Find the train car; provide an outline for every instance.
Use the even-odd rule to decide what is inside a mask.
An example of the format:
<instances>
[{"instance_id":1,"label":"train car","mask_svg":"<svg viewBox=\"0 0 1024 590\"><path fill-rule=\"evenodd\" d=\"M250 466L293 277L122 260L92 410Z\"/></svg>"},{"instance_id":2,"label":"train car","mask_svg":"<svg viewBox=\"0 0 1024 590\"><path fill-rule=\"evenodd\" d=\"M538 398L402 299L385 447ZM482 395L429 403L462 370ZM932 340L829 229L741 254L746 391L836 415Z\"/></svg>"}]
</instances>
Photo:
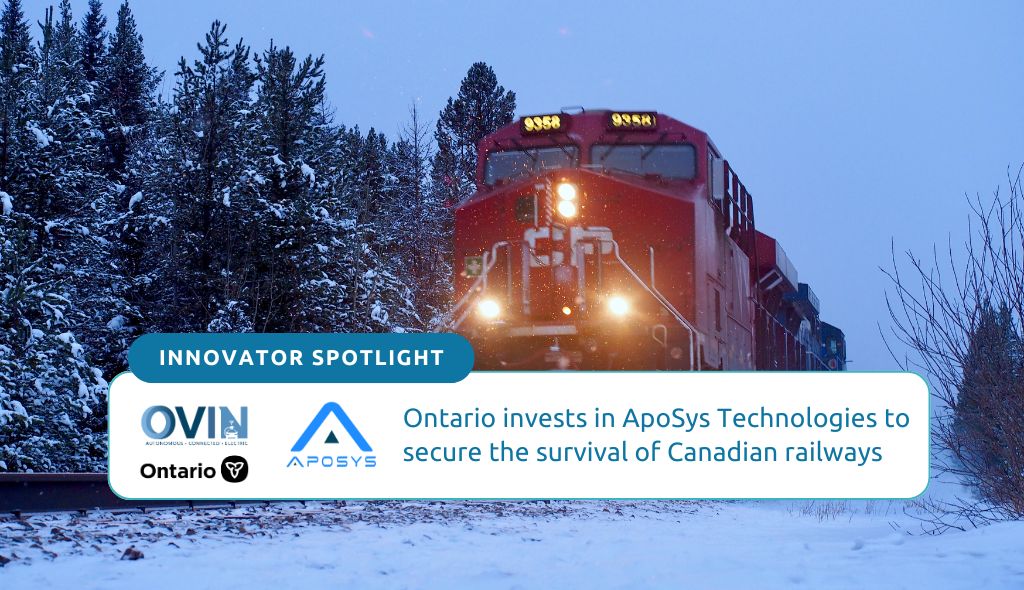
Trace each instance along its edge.
<instances>
[{"instance_id":1,"label":"train car","mask_svg":"<svg viewBox=\"0 0 1024 590\"><path fill-rule=\"evenodd\" d=\"M455 297L450 325L474 344L478 369L599 369L740 370L763 369L802 370L828 369L821 337L842 338L842 332L819 321L819 302L808 284L799 282L797 271L777 240L755 229L753 198L706 133L663 114L651 111L584 110L525 116L484 138L478 146L477 192L455 208Z\"/></svg>"}]
</instances>

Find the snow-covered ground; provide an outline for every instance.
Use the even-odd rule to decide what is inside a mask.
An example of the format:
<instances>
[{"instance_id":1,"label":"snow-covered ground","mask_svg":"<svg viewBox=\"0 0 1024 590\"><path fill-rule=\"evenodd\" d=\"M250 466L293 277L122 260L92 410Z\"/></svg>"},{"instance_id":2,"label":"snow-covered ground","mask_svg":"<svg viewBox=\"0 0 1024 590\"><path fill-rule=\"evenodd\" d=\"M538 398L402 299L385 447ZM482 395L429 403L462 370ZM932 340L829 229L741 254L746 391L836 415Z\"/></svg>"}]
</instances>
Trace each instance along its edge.
<instances>
[{"instance_id":1,"label":"snow-covered ground","mask_svg":"<svg viewBox=\"0 0 1024 590\"><path fill-rule=\"evenodd\" d=\"M0 520L0 556L13 560L0 570L0 587L5 590L51 588L144 588L148 590L222 588L757 588L1024 588L1024 522L1008 523L936 536L906 534L916 524L898 503L702 503L662 502L406 502L252 505L231 509L165 510L144 514L94 513L84 517L65 514L30 515L24 521ZM142 553L141 560L121 559L129 546Z\"/></svg>"}]
</instances>

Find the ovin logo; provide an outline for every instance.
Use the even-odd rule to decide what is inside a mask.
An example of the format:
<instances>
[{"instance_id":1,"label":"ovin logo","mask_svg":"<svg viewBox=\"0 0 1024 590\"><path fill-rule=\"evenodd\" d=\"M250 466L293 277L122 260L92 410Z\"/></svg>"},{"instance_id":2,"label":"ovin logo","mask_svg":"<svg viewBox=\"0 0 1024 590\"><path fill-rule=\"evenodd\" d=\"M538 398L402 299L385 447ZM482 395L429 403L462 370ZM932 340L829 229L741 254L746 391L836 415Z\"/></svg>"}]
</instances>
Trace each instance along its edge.
<instances>
[{"instance_id":1,"label":"ovin logo","mask_svg":"<svg viewBox=\"0 0 1024 590\"><path fill-rule=\"evenodd\" d=\"M376 456L372 455L373 449L359 430L340 405L334 402L328 402L319 411L299 437L291 449L292 456L286 467L306 467L343 468L352 467L372 468L376 466ZM300 456L330 416L335 417L362 454L342 454L326 452ZM330 429L321 443L315 443L317 448L327 452L326 446L341 444L334 430Z\"/></svg>"},{"instance_id":2,"label":"ovin logo","mask_svg":"<svg viewBox=\"0 0 1024 590\"><path fill-rule=\"evenodd\" d=\"M212 442L193 443L188 444L245 445L248 433L248 406L240 406L237 416L229 407L199 406L193 411L187 413L184 407L176 406L172 409L166 406L156 405L146 409L141 418L142 431L148 438L157 441L165 441L177 431L179 425L186 440L193 441L198 438L205 438ZM146 444L181 444L171 441ZM205 421L206 429L201 428Z\"/></svg>"}]
</instances>

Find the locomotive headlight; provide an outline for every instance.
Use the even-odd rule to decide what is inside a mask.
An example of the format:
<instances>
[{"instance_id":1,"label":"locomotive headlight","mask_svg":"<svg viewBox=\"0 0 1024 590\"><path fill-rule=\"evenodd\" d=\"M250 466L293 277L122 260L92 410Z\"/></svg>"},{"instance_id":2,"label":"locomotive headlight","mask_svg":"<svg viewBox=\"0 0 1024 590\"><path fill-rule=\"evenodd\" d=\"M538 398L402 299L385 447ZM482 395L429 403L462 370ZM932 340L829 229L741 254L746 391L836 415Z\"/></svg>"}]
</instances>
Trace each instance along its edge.
<instances>
[{"instance_id":1,"label":"locomotive headlight","mask_svg":"<svg viewBox=\"0 0 1024 590\"><path fill-rule=\"evenodd\" d=\"M557 197L561 200L570 201L574 201L577 199L578 193L577 187L573 184L568 182L562 182L557 185L556 190Z\"/></svg>"},{"instance_id":2,"label":"locomotive headlight","mask_svg":"<svg viewBox=\"0 0 1024 590\"><path fill-rule=\"evenodd\" d=\"M578 196L578 188L573 184L569 182L561 182L555 186L555 192L557 199L556 209L560 216L567 219L571 219L578 214L579 208L577 204Z\"/></svg>"},{"instance_id":3,"label":"locomotive headlight","mask_svg":"<svg viewBox=\"0 0 1024 590\"><path fill-rule=\"evenodd\" d=\"M608 301L608 310L614 315L620 317L625 316L629 310L629 304L627 300L620 296L616 295L609 298Z\"/></svg>"},{"instance_id":4,"label":"locomotive headlight","mask_svg":"<svg viewBox=\"0 0 1024 590\"><path fill-rule=\"evenodd\" d=\"M578 207L573 201L565 200L559 200L556 207L559 214L565 218L572 218L576 216L578 212Z\"/></svg>"},{"instance_id":5,"label":"locomotive headlight","mask_svg":"<svg viewBox=\"0 0 1024 590\"><path fill-rule=\"evenodd\" d=\"M501 310L499 305L494 299L484 299L477 306L478 311L483 318L490 320L496 319L500 314Z\"/></svg>"}]
</instances>

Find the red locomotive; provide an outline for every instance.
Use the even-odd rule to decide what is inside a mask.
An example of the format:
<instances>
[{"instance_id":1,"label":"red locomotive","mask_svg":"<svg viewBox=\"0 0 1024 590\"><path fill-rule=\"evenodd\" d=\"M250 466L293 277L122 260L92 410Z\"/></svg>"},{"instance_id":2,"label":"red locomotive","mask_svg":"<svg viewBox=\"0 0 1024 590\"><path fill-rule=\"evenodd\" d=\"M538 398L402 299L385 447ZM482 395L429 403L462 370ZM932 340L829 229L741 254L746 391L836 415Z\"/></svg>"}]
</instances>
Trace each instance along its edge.
<instances>
[{"instance_id":1,"label":"red locomotive","mask_svg":"<svg viewBox=\"0 0 1024 590\"><path fill-rule=\"evenodd\" d=\"M458 206L455 215L455 295L452 326L475 345L478 369L526 368L747 370L756 369L805 370L845 369L845 343L842 331L819 320L819 301L807 283L802 283L778 241L755 229L753 199L706 133L660 113L599 110L524 117L484 138L478 147L477 192Z\"/></svg>"}]
</instances>

